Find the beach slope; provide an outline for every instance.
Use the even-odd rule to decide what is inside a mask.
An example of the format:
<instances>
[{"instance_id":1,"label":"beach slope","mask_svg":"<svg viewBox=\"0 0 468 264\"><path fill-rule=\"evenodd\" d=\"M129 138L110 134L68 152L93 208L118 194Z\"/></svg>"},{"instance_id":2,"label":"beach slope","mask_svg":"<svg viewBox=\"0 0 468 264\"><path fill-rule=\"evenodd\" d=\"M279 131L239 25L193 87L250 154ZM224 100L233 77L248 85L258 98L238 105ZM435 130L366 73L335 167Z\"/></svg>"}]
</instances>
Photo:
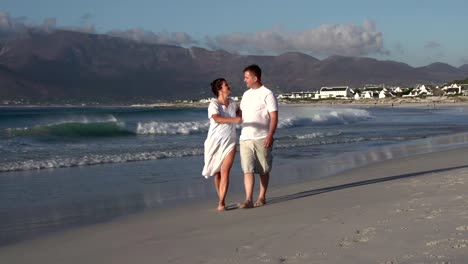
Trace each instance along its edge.
<instances>
[{"instance_id":1,"label":"beach slope","mask_svg":"<svg viewBox=\"0 0 468 264\"><path fill-rule=\"evenodd\" d=\"M468 147L386 161L345 172L330 178L271 189L267 206L251 209L234 209L219 213L215 211L215 202L198 204L155 212L145 213L119 219L113 222L73 230L0 248L0 259L2 263L468 263ZM227 198L233 203L243 198L232 196Z\"/></svg>"}]
</instances>

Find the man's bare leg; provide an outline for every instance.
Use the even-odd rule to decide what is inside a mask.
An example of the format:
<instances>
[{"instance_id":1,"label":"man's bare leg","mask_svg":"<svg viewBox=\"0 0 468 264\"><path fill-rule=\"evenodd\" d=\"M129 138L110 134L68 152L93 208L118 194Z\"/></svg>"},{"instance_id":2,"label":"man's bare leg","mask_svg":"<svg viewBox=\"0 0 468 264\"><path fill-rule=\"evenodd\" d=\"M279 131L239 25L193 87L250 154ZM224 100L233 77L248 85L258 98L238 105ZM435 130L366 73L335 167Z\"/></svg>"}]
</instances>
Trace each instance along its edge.
<instances>
[{"instance_id":1,"label":"man's bare leg","mask_svg":"<svg viewBox=\"0 0 468 264\"><path fill-rule=\"evenodd\" d=\"M245 201L241 204L238 206L241 208L253 208L253 204L252 200L254 184L255 183L254 174L252 173L245 173L247 174L244 174L245 195L246 193Z\"/></svg>"},{"instance_id":2,"label":"man's bare leg","mask_svg":"<svg viewBox=\"0 0 468 264\"><path fill-rule=\"evenodd\" d=\"M270 173L267 173L263 175L260 175L260 190L258 198L255 204L255 206L261 206L265 204L266 200L266 193L268 188L270 175L268 174Z\"/></svg>"}]
</instances>

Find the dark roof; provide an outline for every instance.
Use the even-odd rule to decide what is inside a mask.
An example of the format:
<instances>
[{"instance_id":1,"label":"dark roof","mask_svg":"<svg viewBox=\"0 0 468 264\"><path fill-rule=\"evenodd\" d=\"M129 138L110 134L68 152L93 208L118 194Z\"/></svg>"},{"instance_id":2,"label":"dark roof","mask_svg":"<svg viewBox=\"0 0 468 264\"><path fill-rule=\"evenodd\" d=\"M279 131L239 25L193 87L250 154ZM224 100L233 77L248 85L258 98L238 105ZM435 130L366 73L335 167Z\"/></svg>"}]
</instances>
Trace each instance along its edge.
<instances>
[{"instance_id":1,"label":"dark roof","mask_svg":"<svg viewBox=\"0 0 468 264\"><path fill-rule=\"evenodd\" d=\"M348 89L348 87L322 87L320 91L344 91Z\"/></svg>"},{"instance_id":2,"label":"dark roof","mask_svg":"<svg viewBox=\"0 0 468 264\"><path fill-rule=\"evenodd\" d=\"M364 88L363 91L368 91L379 92L383 90L385 88L373 87L371 88Z\"/></svg>"}]
</instances>

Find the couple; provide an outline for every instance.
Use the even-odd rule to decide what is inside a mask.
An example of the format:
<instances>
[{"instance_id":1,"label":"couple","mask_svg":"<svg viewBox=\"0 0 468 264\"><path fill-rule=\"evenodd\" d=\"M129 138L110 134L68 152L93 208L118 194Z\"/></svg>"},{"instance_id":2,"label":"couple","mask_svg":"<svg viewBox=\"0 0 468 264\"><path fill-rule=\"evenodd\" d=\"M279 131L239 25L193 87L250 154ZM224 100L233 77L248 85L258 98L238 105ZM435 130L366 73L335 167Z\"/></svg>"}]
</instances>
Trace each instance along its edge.
<instances>
[{"instance_id":1,"label":"couple","mask_svg":"<svg viewBox=\"0 0 468 264\"><path fill-rule=\"evenodd\" d=\"M211 84L212 90L217 98L212 100L208 108L208 116L210 120L210 126L205 144L205 163L202 173L205 177L214 176L215 187L219 198L217 210L222 211L226 210L225 199L229 184L229 177L236 151L236 135L235 124L242 123L242 128L240 138L240 150L241 164L244 175L245 195L245 201L239 205L239 208L251 208L265 204L266 193L269 181L269 175L272 165L272 152L273 138L278 122L278 104L273 92L261 84L261 70L259 66L254 64L244 68L244 81L249 89L244 94L239 108L234 100L228 97L232 92L226 80L222 78L214 80ZM260 190L258 198L254 205L252 198L255 179L254 173L260 174Z\"/></svg>"}]
</instances>

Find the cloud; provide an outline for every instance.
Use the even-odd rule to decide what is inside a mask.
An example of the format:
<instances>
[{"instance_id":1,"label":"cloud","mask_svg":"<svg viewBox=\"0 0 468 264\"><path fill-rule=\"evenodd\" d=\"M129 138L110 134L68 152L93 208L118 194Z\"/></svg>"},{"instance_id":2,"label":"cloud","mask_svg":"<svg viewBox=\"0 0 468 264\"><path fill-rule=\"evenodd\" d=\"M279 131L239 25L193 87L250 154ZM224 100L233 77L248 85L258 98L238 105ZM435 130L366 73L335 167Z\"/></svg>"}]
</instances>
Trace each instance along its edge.
<instances>
[{"instance_id":1,"label":"cloud","mask_svg":"<svg viewBox=\"0 0 468 264\"><path fill-rule=\"evenodd\" d=\"M156 33L138 28L123 31L121 30L113 30L106 33L111 36L119 37L129 39L138 42L154 44L163 44L174 45L189 46L197 43L189 34L182 32L174 32L170 33L168 32L164 32Z\"/></svg>"},{"instance_id":2,"label":"cloud","mask_svg":"<svg viewBox=\"0 0 468 264\"><path fill-rule=\"evenodd\" d=\"M8 13L2 12L0 12L0 30L5 31L10 30L12 27L12 23Z\"/></svg>"},{"instance_id":3,"label":"cloud","mask_svg":"<svg viewBox=\"0 0 468 264\"><path fill-rule=\"evenodd\" d=\"M89 25L78 26L72 27L65 27L60 29L62 29L79 32L83 33L87 33L96 34L97 32L94 25L93 24L89 24Z\"/></svg>"},{"instance_id":4,"label":"cloud","mask_svg":"<svg viewBox=\"0 0 468 264\"><path fill-rule=\"evenodd\" d=\"M209 48L216 49L223 49L231 52L246 53L275 54L291 51L298 51L316 55L330 55L334 54L352 56L361 56L375 53L382 54L389 54L389 51L384 49L383 34L376 30L375 23L370 20L366 20L361 26L350 24L345 25L327 24L301 32L295 33L289 33L274 31L263 31L252 33L236 33L221 35L213 37L206 37L206 44Z\"/></svg>"},{"instance_id":5,"label":"cloud","mask_svg":"<svg viewBox=\"0 0 468 264\"><path fill-rule=\"evenodd\" d=\"M54 18L45 18L40 28L41 29L45 31L50 32L56 29L56 19Z\"/></svg>"},{"instance_id":6,"label":"cloud","mask_svg":"<svg viewBox=\"0 0 468 264\"><path fill-rule=\"evenodd\" d=\"M3 12L0 11L0 34L11 34L23 32L26 30L25 22L26 18L24 17L14 18L10 17L9 13Z\"/></svg>"},{"instance_id":7,"label":"cloud","mask_svg":"<svg viewBox=\"0 0 468 264\"><path fill-rule=\"evenodd\" d=\"M352 56L362 56L372 54L390 55L389 51L384 48L383 34L376 29L375 23L371 20L365 20L362 25L348 24L325 24L300 32L286 32L278 29L248 33L239 32L214 36L207 36L201 41L195 40L190 34L183 32L160 32L156 33L138 28L123 30L115 29L104 34L120 37L143 43L177 45L186 47L196 45L216 50L220 49L239 54L267 54L276 55L286 52L297 51L319 56L339 55ZM20 33L26 33L29 28L50 32L59 29L90 33L97 33L95 26L88 21L93 17L88 13L82 15L80 19L82 26L65 27L58 25L56 18L46 18L40 25L26 25L26 18L12 18L8 13L0 12L0 37L7 37Z\"/></svg>"},{"instance_id":8,"label":"cloud","mask_svg":"<svg viewBox=\"0 0 468 264\"><path fill-rule=\"evenodd\" d=\"M38 30L50 33L58 29L74 31L86 33L96 33L95 26L91 24L87 24L79 26L65 27L57 25L57 18L45 18L42 23L38 24L26 24L27 17L19 17L15 18L11 17L8 13L0 11L0 38L10 38L20 36L26 34L30 28L31 29ZM81 17L83 18L89 18L90 14L86 14Z\"/></svg>"},{"instance_id":9,"label":"cloud","mask_svg":"<svg viewBox=\"0 0 468 264\"><path fill-rule=\"evenodd\" d=\"M93 16L89 13L84 13L86 14L83 14L80 18L81 21L85 22L89 21L92 17Z\"/></svg>"},{"instance_id":10,"label":"cloud","mask_svg":"<svg viewBox=\"0 0 468 264\"><path fill-rule=\"evenodd\" d=\"M0 11L0 38L10 38L19 36L22 34L27 34L28 29L33 29L51 33L52 32L59 29L86 33L97 33L95 25L88 22L92 18L91 14L87 13L81 16L80 19L82 25L76 26L59 26L56 18L45 18L41 24L31 25L26 25L26 17L12 18L8 13ZM121 30L114 30L107 33L108 35L121 37L133 40L139 42L158 44L165 44L187 46L193 45L198 43L189 34L182 32L167 32L155 33L137 28L123 31Z\"/></svg>"},{"instance_id":11,"label":"cloud","mask_svg":"<svg viewBox=\"0 0 468 264\"><path fill-rule=\"evenodd\" d=\"M462 57L461 59L460 57L460 62L463 64L468 64L468 57Z\"/></svg>"},{"instance_id":12,"label":"cloud","mask_svg":"<svg viewBox=\"0 0 468 264\"><path fill-rule=\"evenodd\" d=\"M396 43L393 48L393 50L394 50L396 54L401 54L399 55L405 54L405 50L402 44L400 43Z\"/></svg>"},{"instance_id":13,"label":"cloud","mask_svg":"<svg viewBox=\"0 0 468 264\"><path fill-rule=\"evenodd\" d=\"M441 47L441 44L439 42L435 41L431 41L427 42L424 46L425 48L430 49L436 49Z\"/></svg>"}]
</instances>

